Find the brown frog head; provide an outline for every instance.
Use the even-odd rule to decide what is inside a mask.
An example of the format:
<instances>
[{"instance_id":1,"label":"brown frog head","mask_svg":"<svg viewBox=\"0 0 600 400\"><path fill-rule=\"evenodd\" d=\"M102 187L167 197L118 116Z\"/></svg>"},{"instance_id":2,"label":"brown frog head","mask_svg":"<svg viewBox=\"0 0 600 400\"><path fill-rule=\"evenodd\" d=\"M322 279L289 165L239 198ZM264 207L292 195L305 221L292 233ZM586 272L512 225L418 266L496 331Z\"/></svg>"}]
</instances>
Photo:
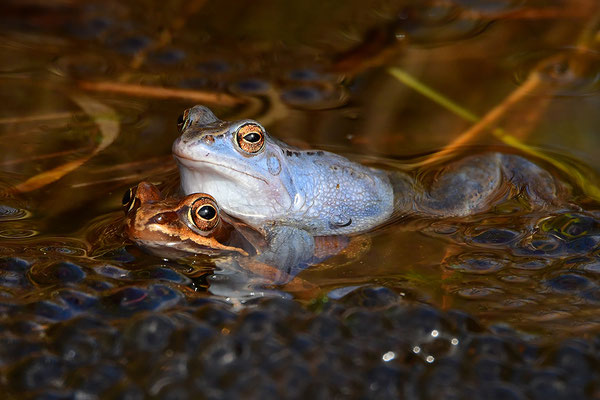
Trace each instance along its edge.
<instances>
[{"instance_id":1,"label":"brown frog head","mask_svg":"<svg viewBox=\"0 0 600 400\"><path fill-rule=\"evenodd\" d=\"M133 242L155 254L167 258L187 256L200 253L211 255L227 253L246 256L255 253L256 246L260 244L260 235L244 224L229 217L220 211L215 199L210 195L202 193L191 194L182 198L164 198L158 188L147 182L142 182L125 193L123 200L123 207L126 214L126 234Z\"/></svg>"}]
</instances>

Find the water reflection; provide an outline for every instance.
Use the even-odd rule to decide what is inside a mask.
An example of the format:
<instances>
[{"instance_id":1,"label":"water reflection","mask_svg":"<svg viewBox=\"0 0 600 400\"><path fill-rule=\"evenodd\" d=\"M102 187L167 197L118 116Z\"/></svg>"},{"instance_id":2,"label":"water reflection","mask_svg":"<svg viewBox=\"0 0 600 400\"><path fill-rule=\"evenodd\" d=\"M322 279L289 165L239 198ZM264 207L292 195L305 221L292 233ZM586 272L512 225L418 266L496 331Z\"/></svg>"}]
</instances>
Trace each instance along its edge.
<instances>
[{"instance_id":1,"label":"water reflection","mask_svg":"<svg viewBox=\"0 0 600 400\"><path fill-rule=\"evenodd\" d=\"M384 70L398 66L479 116L494 108L503 97L534 75L542 84L534 94L523 99L497 125L530 144L559 150L549 158L572 165L564 156L573 154L591 167L577 170L595 184L592 172L598 168L598 55L594 44L575 47L587 22L597 12L595 0L549 5L539 2L458 0L454 1L348 2L343 7L329 2L242 3L196 2L63 2L59 5L9 0L0 4L2 93L0 175L0 366L8 397L51 395L56 398L282 397L441 398L546 398L550 387L559 398L590 398L598 393L598 355L600 264L598 203L588 193L575 187L579 208L533 213L517 201L504 203L491 212L467 220L404 221L360 237L366 240L351 253L339 254L309 268L291 273L319 291L301 291L209 256L171 262L147 254L124 239L119 205L124 189L146 178L170 186L167 193L176 194L177 181L170 154L177 114L197 102L184 97L149 97L146 87L185 88L239 99L234 105L211 98L220 116L259 119L284 140L377 159L383 153L411 163L413 155L443 148L469 124L394 80ZM7 198L9 189L33 176L87 155L97 144L97 125L72 102L70 95L84 93L115 109L122 134L112 145L73 172L37 190ZM139 92L92 91L83 82L131 85ZM541 96L550 107L539 106Z\"/></svg>"},{"instance_id":2,"label":"water reflection","mask_svg":"<svg viewBox=\"0 0 600 400\"><path fill-rule=\"evenodd\" d=\"M10 221L23 219L27 218L31 216L30 212L24 209L16 208L6 205L0 204L0 221Z\"/></svg>"},{"instance_id":3,"label":"water reflection","mask_svg":"<svg viewBox=\"0 0 600 400\"><path fill-rule=\"evenodd\" d=\"M600 90L600 54L593 50L582 48L559 48L557 49L548 49L531 52L515 57L515 69L514 76L517 84L522 84L533 72L544 82L545 87L536 92L541 95L552 96L573 96L590 95Z\"/></svg>"}]
</instances>

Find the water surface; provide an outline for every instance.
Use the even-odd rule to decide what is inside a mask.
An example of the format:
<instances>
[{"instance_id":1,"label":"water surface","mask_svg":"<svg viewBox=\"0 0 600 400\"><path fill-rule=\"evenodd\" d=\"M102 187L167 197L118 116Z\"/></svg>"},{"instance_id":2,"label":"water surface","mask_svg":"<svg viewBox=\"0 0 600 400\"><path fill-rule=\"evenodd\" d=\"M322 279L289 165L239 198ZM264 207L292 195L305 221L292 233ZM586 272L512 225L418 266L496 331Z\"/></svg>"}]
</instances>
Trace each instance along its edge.
<instances>
[{"instance_id":1,"label":"water surface","mask_svg":"<svg viewBox=\"0 0 600 400\"><path fill-rule=\"evenodd\" d=\"M357 364L378 369L374 354L387 357L398 369L354 376L342 394L379 393L360 379L398 379L413 362L420 365L408 379L435 382L438 356L413 351L433 331L401 344L386 342L399 326L397 304L416 303L418 312L435 314L447 332L440 353L461 364L450 350L458 333L472 341L478 335L512 343L541 343L540 354L558 354L565 346L594 354L600 320L600 212L589 188L598 184L600 107L600 69L596 2L583 0L548 5L536 1L374 2L287 2L257 1L232 4L199 1L59 2L14 1L4 2L1 8L0 108L0 280L2 341L19 343L18 351L1 355L2 383L16 393L93 393L82 382L82 371L95 370L106 387L93 395L116 396L131 385L156 398L185 378L197 383L180 386L192 392L205 385L229 387L249 379L232 373L247 365L227 358L229 329L243 340L249 337L243 322L257 311L266 319L279 321L281 309L292 308L291 334L277 331L274 340L288 350L304 338L313 346L341 353L346 339ZM365 241L355 253L339 255L301 272L300 277L321 288L320 296L272 303L253 300L246 307L231 299L244 285L244 276L214 270L214 259L199 256L194 262L162 260L142 252L123 237L120 204L124 190L144 179L163 185L169 193L176 193L177 171L169 152L181 111L197 103L206 103L221 119L254 118L264 124L270 133L292 144L336 151L367 162L407 169L445 147L473 124L402 83L388 72L397 67L478 116L484 116L536 77L542 82L508 108L490 128L500 127L539 155L525 154L573 185L581 210L529 213L514 202L469 219L440 221L402 221L362 236ZM59 179L20 192L13 189L44 172L88 157L102 140L102 130L81 104L82 95L89 104L100 104L115 113L119 134L110 145ZM194 371L194 361L224 367L223 377L185 374L162 385L151 382L135 369L149 352L168 365L162 369ZM392 307L374 333L359 333L352 321L383 318L383 310L365 310L361 295L378 299L385 294L382 309ZM520 152L486 129L456 155L496 148ZM200 322L211 344L201 356L184 346ZM319 375L315 364L332 371L339 360L334 356L300 366L298 376ZM94 321L85 337L94 343L79 343L65 332L87 318ZM517 370L529 361L524 353L501 360L505 368ZM145 348L136 329L169 333L162 343L157 335ZM283 287L266 287L255 292L278 297L294 297ZM477 319L476 328L461 328L457 315ZM370 341L377 348L365 355L354 348ZM293 385L277 374L268 376L284 389ZM423 319L405 317L409 327L425 326ZM118 349L117 364L109 364L110 349ZM100 345L114 336L126 344ZM539 356L538 365L551 365L550 356ZM314 317L325 327L310 329ZM560 376L566 382L576 374L572 371ZM469 375L475 386L486 379ZM302 353L284 353L294 362ZM501 329L516 330L508 340ZM585 178L583 184L574 178L573 170ZM535 399L531 388L519 393ZM75 344L87 351L62 349ZM499 383L509 374L488 378ZM201 339L189 345L196 349L204 343ZM87 359L72 361L82 351ZM405 351L418 358L399 357ZM588 383L596 370L588 368ZM167 94L154 88L174 89Z\"/></svg>"}]
</instances>

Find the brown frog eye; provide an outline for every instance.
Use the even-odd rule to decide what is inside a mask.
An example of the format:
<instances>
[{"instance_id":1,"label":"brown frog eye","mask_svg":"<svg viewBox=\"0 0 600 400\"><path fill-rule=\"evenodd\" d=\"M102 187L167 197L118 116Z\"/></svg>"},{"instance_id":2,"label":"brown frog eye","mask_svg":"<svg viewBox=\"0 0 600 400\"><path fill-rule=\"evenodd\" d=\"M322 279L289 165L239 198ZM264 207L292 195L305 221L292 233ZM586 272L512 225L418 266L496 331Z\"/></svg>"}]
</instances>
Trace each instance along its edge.
<instances>
[{"instance_id":1,"label":"brown frog eye","mask_svg":"<svg viewBox=\"0 0 600 400\"><path fill-rule=\"evenodd\" d=\"M122 207L124 211L126 214L133 210L137 203L137 205L139 205L139 201L137 201L136 195L137 187L132 187L127 190L124 194L122 200Z\"/></svg>"},{"instance_id":2,"label":"brown frog eye","mask_svg":"<svg viewBox=\"0 0 600 400\"><path fill-rule=\"evenodd\" d=\"M177 126L180 133L184 130L186 126L188 121L189 109L186 109L178 118L177 122Z\"/></svg>"},{"instance_id":3,"label":"brown frog eye","mask_svg":"<svg viewBox=\"0 0 600 400\"><path fill-rule=\"evenodd\" d=\"M236 134L236 139L239 146L242 150L248 153L253 154L258 152L263 149L264 143L264 135L263 128L256 124L248 124L239 128Z\"/></svg>"},{"instance_id":4,"label":"brown frog eye","mask_svg":"<svg viewBox=\"0 0 600 400\"><path fill-rule=\"evenodd\" d=\"M194 201L190 207L189 217L195 226L202 231L210 231L216 226L219 220L218 215L218 208L216 202L212 198L203 196Z\"/></svg>"}]
</instances>

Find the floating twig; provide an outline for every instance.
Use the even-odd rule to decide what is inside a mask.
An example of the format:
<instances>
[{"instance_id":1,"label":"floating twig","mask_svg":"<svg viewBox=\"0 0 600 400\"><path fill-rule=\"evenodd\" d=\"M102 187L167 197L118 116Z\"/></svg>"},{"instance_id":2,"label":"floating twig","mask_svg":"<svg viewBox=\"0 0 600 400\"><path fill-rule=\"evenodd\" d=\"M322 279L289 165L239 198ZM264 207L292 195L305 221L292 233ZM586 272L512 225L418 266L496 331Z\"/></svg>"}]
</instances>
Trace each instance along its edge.
<instances>
[{"instance_id":1,"label":"floating twig","mask_svg":"<svg viewBox=\"0 0 600 400\"><path fill-rule=\"evenodd\" d=\"M74 114L71 112L59 112L55 113L44 114L16 117L0 118L0 124L14 124L34 122L54 120L65 119L71 118Z\"/></svg>"},{"instance_id":2,"label":"floating twig","mask_svg":"<svg viewBox=\"0 0 600 400\"><path fill-rule=\"evenodd\" d=\"M162 99L173 98L187 100L202 103L207 103L225 106L234 106L246 103L244 99L232 96L228 94L186 89L169 88L114 82L103 82L79 81L78 86L83 90L103 92L110 92L140 97L158 98Z\"/></svg>"},{"instance_id":3,"label":"floating twig","mask_svg":"<svg viewBox=\"0 0 600 400\"><path fill-rule=\"evenodd\" d=\"M405 84L466 120L476 124L466 131L439 152L434 154L418 165L426 165L439 161L458 149L468 144L472 144L483 132L487 130L511 109L521 99L539 87L541 80L537 74L531 74L525 83L508 96L506 100L492 110L481 119L477 115L437 92L399 68L390 68L388 72ZM516 137L499 128L495 128L491 130L492 134L504 143L521 151L547 161L554 166L571 177L578 186L589 196L600 201L600 188L578 169L560 161L533 147L526 144Z\"/></svg>"},{"instance_id":4,"label":"floating twig","mask_svg":"<svg viewBox=\"0 0 600 400\"><path fill-rule=\"evenodd\" d=\"M14 189L20 192L27 192L35 190L54 182L76 169L82 165L91 158L114 142L118 135L120 130L120 125L117 113L112 108L84 95L72 95L71 98L88 115L93 119L99 130L101 136L98 145L91 153L80 158L69 162L36 175L17 185Z\"/></svg>"}]
</instances>

